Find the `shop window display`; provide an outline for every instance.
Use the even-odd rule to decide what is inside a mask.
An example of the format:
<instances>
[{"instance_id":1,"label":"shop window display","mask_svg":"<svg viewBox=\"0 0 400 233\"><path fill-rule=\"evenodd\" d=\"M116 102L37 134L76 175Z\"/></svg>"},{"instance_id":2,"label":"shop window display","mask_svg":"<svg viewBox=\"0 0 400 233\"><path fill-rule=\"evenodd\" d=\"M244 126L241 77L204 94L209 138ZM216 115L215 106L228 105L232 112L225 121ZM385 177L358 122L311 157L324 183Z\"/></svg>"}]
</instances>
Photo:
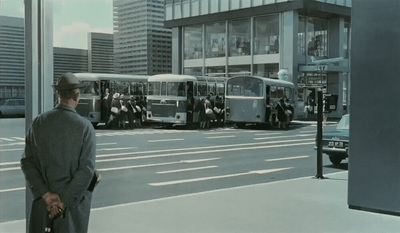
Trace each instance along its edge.
<instances>
[{"instance_id":1,"label":"shop window display","mask_svg":"<svg viewBox=\"0 0 400 233\"><path fill-rule=\"evenodd\" d=\"M241 20L233 21L229 22L229 37L230 41L229 52L229 56L243 56L250 55L251 52L250 47L250 38L251 34L250 19L244 19L246 20Z\"/></svg>"},{"instance_id":2,"label":"shop window display","mask_svg":"<svg viewBox=\"0 0 400 233\"><path fill-rule=\"evenodd\" d=\"M215 23L206 25L205 43L206 55L207 58L218 57L224 57L226 53L226 37L225 22L219 22Z\"/></svg>"},{"instance_id":3,"label":"shop window display","mask_svg":"<svg viewBox=\"0 0 400 233\"><path fill-rule=\"evenodd\" d=\"M184 58L187 59L199 59L203 57L202 52L203 54L202 41L202 33L203 35L202 25L197 25L199 26L195 26L185 27L184 38Z\"/></svg>"}]
</instances>

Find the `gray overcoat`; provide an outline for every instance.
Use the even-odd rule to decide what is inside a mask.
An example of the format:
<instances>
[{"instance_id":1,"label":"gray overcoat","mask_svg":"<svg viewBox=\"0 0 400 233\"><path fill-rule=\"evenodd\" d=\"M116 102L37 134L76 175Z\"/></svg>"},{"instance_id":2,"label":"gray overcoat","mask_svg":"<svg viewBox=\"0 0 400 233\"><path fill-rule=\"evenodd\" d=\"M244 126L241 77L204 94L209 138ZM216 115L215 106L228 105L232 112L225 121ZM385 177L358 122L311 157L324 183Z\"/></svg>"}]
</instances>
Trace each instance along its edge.
<instances>
[{"instance_id":1,"label":"gray overcoat","mask_svg":"<svg viewBox=\"0 0 400 233\"><path fill-rule=\"evenodd\" d=\"M21 160L21 167L28 185L33 195L33 200L29 225L29 232L35 233L44 231L44 226L47 216L47 212L46 205L42 197L48 191L59 194L63 203L67 206L64 219L58 218L53 221L53 232L58 233L87 232L92 194L87 189L92 179L95 168L96 141L94 128L88 120L80 116L72 106L59 104L53 109L39 116L34 120L27 133L25 141L26 142L24 154Z\"/></svg>"}]
</instances>

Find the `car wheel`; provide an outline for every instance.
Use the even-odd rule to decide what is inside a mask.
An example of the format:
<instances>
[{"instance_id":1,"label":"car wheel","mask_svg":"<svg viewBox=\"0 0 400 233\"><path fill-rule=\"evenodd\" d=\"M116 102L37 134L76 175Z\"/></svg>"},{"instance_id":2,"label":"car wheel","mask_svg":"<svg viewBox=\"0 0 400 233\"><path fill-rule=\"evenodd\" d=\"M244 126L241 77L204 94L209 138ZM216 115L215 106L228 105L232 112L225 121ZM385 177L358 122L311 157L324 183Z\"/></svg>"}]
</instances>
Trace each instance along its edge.
<instances>
[{"instance_id":1,"label":"car wheel","mask_svg":"<svg viewBox=\"0 0 400 233\"><path fill-rule=\"evenodd\" d=\"M342 157L333 155L329 155L329 158L333 165L337 165L340 164L343 159Z\"/></svg>"}]
</instances>

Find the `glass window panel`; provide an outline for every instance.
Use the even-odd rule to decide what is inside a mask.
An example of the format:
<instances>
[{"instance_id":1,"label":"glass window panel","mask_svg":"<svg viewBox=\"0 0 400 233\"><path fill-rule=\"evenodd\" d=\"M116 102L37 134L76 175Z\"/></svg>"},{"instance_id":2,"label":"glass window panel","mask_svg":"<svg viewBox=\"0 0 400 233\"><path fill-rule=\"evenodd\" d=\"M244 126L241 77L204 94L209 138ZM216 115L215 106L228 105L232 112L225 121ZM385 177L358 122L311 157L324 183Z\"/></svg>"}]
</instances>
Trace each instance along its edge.
<instances>
[{"instance_id":1,"label":"glass window panel","mask_svg":"<svg viewBox=\"0 0 400 233\"><path fill-rule=\"evenodd\" d=\"M184 38L184 58L187 59L198 59L203 57L202 52L202 43L203 45L202 38L202 34L203 29L202 25L198 25L196 26L191 26L185 27Z\"/></svg>"},{"instance_id":2,"label":"glass window panel","mask_svg":"<svg viewBox=\"0 0 400 233\"><path fill-rule=\"evenodd\" d=\"M185 96L186 86L184 82L168 82L167 85L167 95L170 96Z\"/></svg>"},{"instance_id":3,"label":"glass window panel","mask_svg":"<svg viewBox=\"0 0 400 233\"><path fill-rule=\"evenodd\" d=\"M328 21L324 19L311 18L307 18L307 37L308 41L307 46L307 51L308 55L313 56L328 56L328 52L327 50L328 46L327 37L328 25Z\"/></svg>"},{"instance_id":4,"label":"glass window panel","mask_svg":"<svg viewBox=\"0 0 400 233\"><path fill-rule=\"evenodd\" d=\"M244 19L246 20L241 20L233 21L229 22L229 35L230 41L229 52L229 56L243 56L250 55L251 50L250 49L250 40L251 34L250 19Z\"/></svg>"},{"instance_id":5,"label":"glass window panel","mask_svg":"<svg viewBox=\"0 0 400 233\"><path fill-rule=\"evenodd\" d=\"M240 1L236 0L237 1L231 1L231 9L229 10L235 10L240 8Z\"/></svg>"},{"instance_id":6,"label":"glass window panel","mask_svg":"<svg viewBox=\"0 0 400 233\"><path fill-rule=\"evenodd\" d=\"M173 5L166 5L165 8L165 18L166 20L170 20L174 19L172 17L172 13Z\"/></svg>"},{"instance_id":7,"label":"glass window panel","mask_svg":"<svg viewBox=\"0 0 400 233\"><path fill-rule=\"evenodd\" d=\"M225 55L226 41L225 22L217 22L215 23L206 25L205 43L206 47L206 56L207 58L216 57L224 57Z\"/></svg>"},{"instance_id":8,"label":"glass window panel","mask_svg":"<svg viewBox=\"0 0 400 233\"><path fill-rule=\"evenodd\" d=\"M279 53L279 15L274 15L272 16L258 17L254 19L254 34L255 32L254 41L254 54L259 55L257 54L262 54Z\"/></svg>"},{"instance_id":9,"label":"glass window panel","mask_svg":"<svg viewBox=\"0 0 400 233\"><path fill-rule=\"evenodd\" d=\"M208 14L209 12L209 7L208 0L200 0L200 7L201 11L200 13L201 15Z\"/></svg>"},{"instance_id":10,"label":"glass window panel","mask_svg":"<svg viewBox=\"0 0 400 233\"><path fill-rule=\"evenodd\" d=\"M181 3L179 2L177 3L175 3L174 6L174 19L177 19L182 18L181 11Z\"/></svg>"},{"instance_id":11,"label":"glass window panel","mask_svg":"<svg viewBox=\"0 0 400 233\"><path fill-rule=\"evenodd\" d=\"M263 5L263 0L253 0L253 6L258 6Z\"/></svg>"},{"instance_id":12,"label":"glass window panel","mask_svg":"<svg viewBox=\"0 0 400 233\"><path fill-rule=\"evenodd\" d=\"M238 65L236 66L230 66L228 69L228 77L231 77L239 75L251 75L251 69L250 65Z\"/></svg>"},{"instance_id":13,"label":"glass window panel","mask_svg":"<svg viewBox=\"0 0 400 233\"><path fill-rule=\"evenodd\" d=\"M190 17L190 6L189 1L186 1L182 3L183 12L181 13L183 13L183 17Z\"/></svg>"},{"instance_id":14,"label":"glass window panel","mask_svg":"<svg viewBox=\"0 0 400 233\"><path fill-rule=\"evenodd\" d=\"M301 55L305 55L306 53L306 45L307 41L306 34L306 17L302 16L299 16L298 33L298 54Z\"/></svg>"},{"instance_id":15,"label":"glass window panel","mask_svg":"<svg viewBox=\"0 0 400 233\"><path fill-rule=\"evenodd\" d=\"M206 70L205 74L208 76L219 77L225 77L226 73L225 71L225 67L221 67L223 66L219 67L207 67Z\"/></svg>"},{"instance_id":16,"label":"glass window panel","mask_svg":"<svg viewBox=\"0 0 400 233\"><path fill-rule=\"evenodd\" d=\"M184 74L189 75L200 76L204 75L202 73L202 68L184 68Z\"/></svg>"},{"instance_id":17,"label":"glass window panel","mask_svg":"<svg viewBox=\"0 0 400 233\"><path fill-rule=\"evenodd\" d=\"M242 8L246 8L251 7L251 1L253 0L242 0Z\"/></svg>"},{"instance_id":18,"label":"glass window panel","mask_svg":"<svg viewBox=\"0 0 400 233\"><path fill-rule=\"evenodd\" d=\"M220 0L221 7L221 11L229 11L229 1L231 0Z\"/></svg>"},{"instance_id":19,"label":"glass window panel","mask_svg":"<svg viewBox=\"0 0 400 233\"><path fill-rule=\"evenodd\" d=\"M214 0L210 2L210 13L215 13L219 12L219 2L218 0Z\"/></svg>"},{"instance_id":20,"label":"glass window panel","mask_svg":"<svg viewBox=\"0 0 400 233\"><path fill-rule=\"evenodd\" d=\"M197 0L193 0L192 3L192 13L191 11L192 16L198 16L200 12L199 5L199 1Z\"/></svg>"},{"instance_id":21,"label":"glass window panel","mask_svg":"<svg viewBox=\"0 0 400 233\"><path fill-rule=\"evenodd\" d=\"M207 83L199 83L198 86L198 95L201 96L206 96L208 94L207 87Z\"/></svg>"}]
</instances>

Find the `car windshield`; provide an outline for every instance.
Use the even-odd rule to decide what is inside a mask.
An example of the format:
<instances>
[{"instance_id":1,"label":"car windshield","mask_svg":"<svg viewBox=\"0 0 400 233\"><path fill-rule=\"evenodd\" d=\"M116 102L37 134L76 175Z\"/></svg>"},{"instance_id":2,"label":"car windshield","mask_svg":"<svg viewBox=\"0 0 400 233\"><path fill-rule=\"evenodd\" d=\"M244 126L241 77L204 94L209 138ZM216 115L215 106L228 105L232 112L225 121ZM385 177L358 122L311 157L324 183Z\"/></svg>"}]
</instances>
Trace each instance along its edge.
<instances>
[{"instance_id":1,"label":"car windshield","mask_svg":"<svg viewBox=\"0 0 400 233\"><path fill-rule=\"evenodd\" d=\"M349 123L350 119L349 114L343 116L342 117L337 126L337 130L349 130Z\"/></svg>"}]
</instances>

